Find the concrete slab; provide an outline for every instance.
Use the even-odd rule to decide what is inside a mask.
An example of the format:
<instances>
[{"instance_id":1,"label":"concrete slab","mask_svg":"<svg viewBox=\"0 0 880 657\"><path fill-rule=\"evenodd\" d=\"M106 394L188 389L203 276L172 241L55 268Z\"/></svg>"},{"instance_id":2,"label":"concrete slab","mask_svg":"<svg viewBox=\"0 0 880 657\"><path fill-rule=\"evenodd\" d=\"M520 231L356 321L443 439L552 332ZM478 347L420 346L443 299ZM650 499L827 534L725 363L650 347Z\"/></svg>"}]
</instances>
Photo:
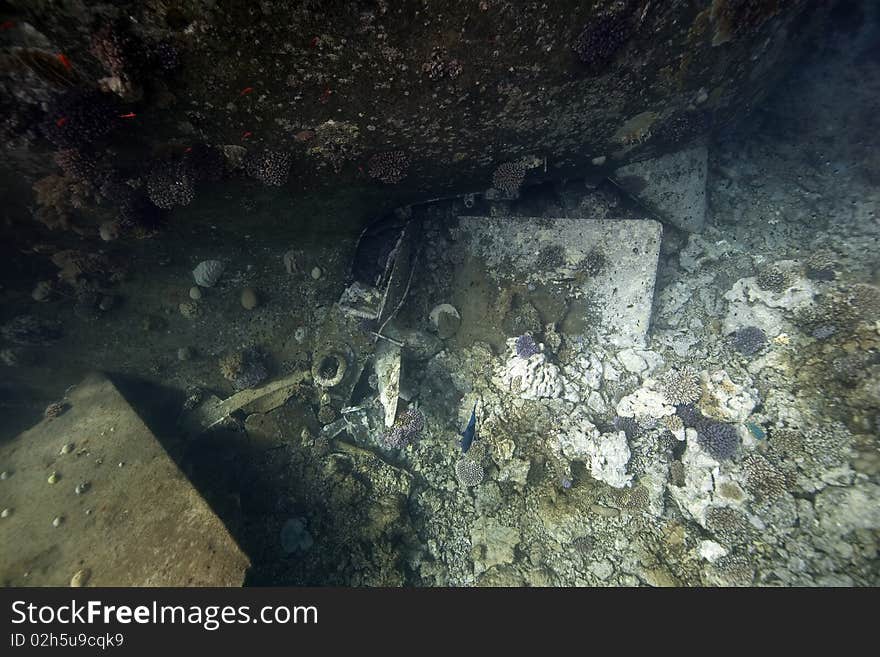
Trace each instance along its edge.
<instances>
[{"instance_id":1,"label":"concrete slab","mask_svg":"<svg viewBox=\"0 0 880 657\"><path fill-rule=\"evenodd\" d=\"M90 375L68 394L69 409L57 418L44 421L0 447L0 470L7 474L0 482L0 507L9 510L0 521L0 582L6 586L67 586L71 584L93 586L241 586L250 562L222 523L162 448L158 441L111 382L101 374Z\"/></svg>"},{"instance_id":2,"label":"concrete slab","mask_svg":"<svg viewBox=\"0 0 880 657\"><path fill-rule=\"evenodd\" d=\"M580 322L570 322L574 326L581 326L583 335L596 335L618 346L642 345L650 325L653 296L662 231L661 223L651 220L617 220L574 218L535 218L512 216L483 217L463 216L457 231L466 251L481 260L488 275L499 283L525 284L532 290L543 286L549 295L566 294L571 313L581 313Z\"/></svg>"},{"instance_id":3,"label":"concrete slab","mask_svg":"<svg viewBox=\"0 0 880 657\"><path fill-rule=\"evenodd\" d=\"M698 146L653 159L627 165L616 170L613 179L621 188L658 215L662 220L689 232L700 232L705 222L706 206L707 152L706 146Z\"/></svg>"}]
</instances>

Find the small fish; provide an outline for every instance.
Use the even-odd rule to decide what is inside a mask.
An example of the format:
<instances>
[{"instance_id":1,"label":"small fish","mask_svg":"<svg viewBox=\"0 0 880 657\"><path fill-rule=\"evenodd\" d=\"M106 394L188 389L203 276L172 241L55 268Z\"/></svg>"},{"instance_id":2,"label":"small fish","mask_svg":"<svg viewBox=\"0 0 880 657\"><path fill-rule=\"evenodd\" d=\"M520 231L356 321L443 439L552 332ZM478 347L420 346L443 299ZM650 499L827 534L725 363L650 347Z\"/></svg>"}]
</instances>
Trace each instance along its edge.
<instances>
[{"instance_id":1,"label":"small fish","mask_svg":"<svg viewBox=\"0 0 880 657\"><path fill-rule=\"evenodd\" d=\"M134 118L137 116L134 112L130 112L128 113L119 115L119 118L123 118L127 119Z\"/></svg>"},{"instance_id":2,"label":"small fish","mask_svg":"<svg viewBox=\"0 0 880 657\"><path fill-rule=\"evenodd\" d=\"M188 154L188 153L192 152L192 146L188 147L184 150L184 154Z\"/></svg>"},{"instance_id":3,"label":"small fish","mask_svg":"<svg viewBox=\"0 0 880 657\"><path fill-rule=\"evenodd\" d=\"M67 117L60 117L55 122L57 127L63 127L68 121Z\"/></svg>"},{"instance_id":4,"label":"small fish","mask_svg":"<svg viewBox=\"0 0 880 657\"><path fill-rule=\"evenodd\" d=\"M56 55L58 60L66 70L70 71L72 68L72 64L67 56L62 53Z\"/></svg>"},{"instance_id":5,"label":"small fish","mask_svg":"<svg viewBox=\"0 0 880 657\"><path fill-rule=\"evenodd\" d=\"M2 23L0 23L0 29L5 30L11 29L15 26L15 22L11 20L7 20Z\"/></svg>"},{"instance_id":6,"label":"small fish","mask_svg":"<svg viewBox=\"0 0 880 657\"><path fill-rule=\"evenodd\" d=\"M254 91L254 87L248 86L241 90L240 95L241 96L243 96L251 93Z\"/></svg>"},{"instance_id":7,"label":"small fish","mask_svg":"<svg viewBox=\"0 0 880 657\"><path fill-rule=\"evenodd\" d=\"M250 131L246 131L243 133L241 138L244 139L251 137L253 133Z\"/></svg>"},{"instance_id":8,"label":"small fish","mask_svg":"<svg viewBox=\"0 0 880 657\"><path fill-rule=\"evenodd\" d=\"M319 99L319 102L323 104L328 102L330 97L333 93L331 89L330 88L326 88L323 92Z\"/></svg>"},{"instance_id":9,"label":"small fish","mask_svg":"<svg viewBox=\"0 0 880 657\"><path fill-rule=\"evenodd\" d=\"M311 48L315 48L319 44L320 40L318 36L316 36L311 39L309 44Z\"/></svg>"},{"instance_id":10,"label":"small fish","mask_svg":"<svg viewBox=\"0 0 880 657\"><path fill-rule=\"evenodd\" d=\"M476 409L476 401L473 407L472 413L466 428L460 435L462 436L460 443L462 449L462 453L467 453L476 437L476 417L475 413Z\"/></svg>"}]
</instances>

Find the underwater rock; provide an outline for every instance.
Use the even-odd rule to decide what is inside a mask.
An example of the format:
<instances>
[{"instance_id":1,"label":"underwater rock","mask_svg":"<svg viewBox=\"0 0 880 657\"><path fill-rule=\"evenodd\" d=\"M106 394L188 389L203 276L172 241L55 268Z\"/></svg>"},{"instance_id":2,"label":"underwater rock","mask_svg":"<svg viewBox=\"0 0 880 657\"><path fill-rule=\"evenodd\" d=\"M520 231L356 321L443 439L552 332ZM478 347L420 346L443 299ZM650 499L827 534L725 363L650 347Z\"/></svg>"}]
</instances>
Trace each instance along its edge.
<instances>
[{"instance_id":1,"label":"underwater rock","mask_svg":"<svg viewBox=\"0 0 880 657\"><path fill-rule=\"evenodd\" d=\"M86 568L76 571L70 580L70 587L75 588L84 587L88 582L91 576L91 570Z\"/></svg>"},{"instance_id":2,"label":"underwater rock","mask_svg":"<svg viewBox=\"0 0 880 657\"><path fill-rule=\"evenodd\" d=\"M0 328L0 335L14 344L24 346L49 346L62 337L61 324L57 321L44 319L31 315L23 315L14 318Z\"/></svg>"},{"instance_id":3,"label":"underwater rock","mask_svg":"<svg viewBox=\"0 0 880 657\"><path fill-rule=\"evenodd\" d=\"M201 299L203 295L201 290L198 286L194 286L190 288L188 295L189 294L190 299L197 301Z\"/></svg>"},{"instance_id":4,"label":"underwater rock","mask_svg":"<svg viewBox=\"0 0 880 657\"><path fill-rule=\"evenodd\" d=\"M481 517L474 524L471 530L471 543L477 552L474 565L476 575L492 567L514 562L516 556L515 551L521 540L520 532L516 527L504 525L496 518Z\"/></svg>"},{"instance_id":5,"label":"underwater rock","mask_svg":"<svg viewBox=\"0 0 880 657\"><path fill-rule=\"evenodd\" d=\"M457 332L461 323L461 316L457 309L449 303L444 303L436 306L429 312L429 319L439 337L444 340L453 337Z\"/></svg>"},{"instance_id":6,"label":"underwater rock","mask_svg":"<svg viewBox=\"0 0 880 657\"><path fill-rule=\"evenodd\" d=\"M39 281L33 290L31 296L35 301L42 302L49 301L53 296L55 287L52 281Z\"/></svg>"},{"instance_id":7,"label":"underwater rock","mask_svg":"<svg viewBox=\"0 0 880 657\"><path fill-rule=\"evenodd\" d=\"M305 519L296 517L289 519L284 523L280 532L280 540L283 552L288 556L297 553L304 553L311 549L314 543L312 535L308 532Z\"/></svg>"},{"instance_id":8,"label":"underwater rock","mask_svg":"<svg viewBox=\"0 0 880 657\"><path fill-rule=\"evenodd\" d=\"M703 377L703 384L706 392L700 400L699 409L706 416L720 420L736 423L745 423L760 400L756 389L750 387L752 383L751 379L747 379L742 385L735 383L724 369L714 371Z\"/></svg>"},{"instance_id":9,"label":"underwater rock","mask_svg":"<svg viewBox=\"0 0 880 657\"><path fill-rule=\"evenodd\" d=\"M183 302L178 305L178 309L181 315L187 319L192 320L196 319L202 315L202 308L197 302Z\"/></svg>"},{"instance_id":10,"label":"underwater rock","mask_svg":"<svg viewBox=\"0 0 880 657\"><path fill-rule=\"evenodd\" d=\"M525 359L515 355L509 358L507 362L502 368L500 374L500 381L503 387L516 394L521 398L530 400L564 398L573 401L579 401L579 395L575 389L568 390L559 367L548 361L543 353L537 353Z\"/></svg>"},{"instance_id":11,"label":"underwater rock","mask_svg":"<svg viewBox=\"0 0 880 657\"><path fill-rule=\"evenodd\" d=\"M216 284L223 272L225 267L222 262L215 260L207 260L199 263L193 271L193 276L197 285L204 287L212 287Z\"/></svg>"},{"instance_id":12,"label":"underwater rock","mask_svg":"<svg viewBox=\"0 0 880 657\"><path fill-rule=\"evenodd\" d=\"M568 295L572 302L565 321L575 327L565 333L574 334L589 332L618 347L643 346L650 321L662 230L661 223L648 219L590 219L583 217L531 217L500 215L496 216L461 216L454 237L462 242L463 248L484 266L491 280L503 289L512 280L527 287L559 284L560 277L570 281ZM525 333L538 334L544 325L538 312L529 299L515 297L501 324L506 336L518 336ZM592 276L578 267L591 268L598 252L604 263L598 275Z\"/></svg>"}]
</instances>

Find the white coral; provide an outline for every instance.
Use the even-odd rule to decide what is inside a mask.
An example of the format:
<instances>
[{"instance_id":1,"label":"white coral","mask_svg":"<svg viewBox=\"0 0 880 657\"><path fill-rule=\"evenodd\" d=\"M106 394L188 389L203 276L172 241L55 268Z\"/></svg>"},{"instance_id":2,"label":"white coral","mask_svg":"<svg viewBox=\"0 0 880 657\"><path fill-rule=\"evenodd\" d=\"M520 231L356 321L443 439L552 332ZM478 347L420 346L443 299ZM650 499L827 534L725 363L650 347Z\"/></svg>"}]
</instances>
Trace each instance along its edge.
<instances>
[{"instance_id":1,"label":"white coral","mask_svg":"<svg viewBox=\"0 0 880 657\"><path fill-rule=\"evenodd\" d=\"M629 461L631 454L624 431L613 433L603 434L589 443L587 449L590 459L590 468L592 476L596 479L616 488L622 488L631 484L632 475L626 473L626 467Z\"/></svg>"},{"instance_id":2,"label":"white coral","mask_svg":"<svg viewBox=\"0 0 880 657\"><path fill-rule=\"evenodd\" d=\"M707 378L704 374L704 383L707 390L706 398L702 402L700 407L704 414L719 420L737 423L741 423L746 421L759 401L758 391L750 386L752 380L748 379L742 386L732 381L724 369L712 372Z\"/></svg>"},{"instance_id":3,"label":"white coral","mask_svg":"<svg viewBox=\"0 0 880 657\"><path fill-rule=\"evenodd\" d=\"M204 287L213 287L219 279L224 269L224 264L216 260L207 260L198 264L193 271L194 279L197 285Z\"/></svg>"},{"instance_id":4,"label":"white coral","mask_svg":"<svg viewBox=\"0 0 880 657\"><path fill-rule=\"evenodd\" d=\"M515 356L508 359L501 373L501 379L508 390L519 395L521 398L530 400L564 398L574 401L579 401L579 396L572 390L567 396L565 382L558 367L554 364L547 361L544 353L537 353L526 359Z\"/></svg>"},{"instance_id":5,"label":"white coral","mask_svg":"<svg viewBox=\"0 0 880 657\"><path fill-rule=\"evenodd\" d=\"M617 414L621 417L642 417L660 418L675 414L675 409L666 399L662 393L646 387L641 387L631 394L623 397L617 405Z\"/></svg>"}]
</instances>

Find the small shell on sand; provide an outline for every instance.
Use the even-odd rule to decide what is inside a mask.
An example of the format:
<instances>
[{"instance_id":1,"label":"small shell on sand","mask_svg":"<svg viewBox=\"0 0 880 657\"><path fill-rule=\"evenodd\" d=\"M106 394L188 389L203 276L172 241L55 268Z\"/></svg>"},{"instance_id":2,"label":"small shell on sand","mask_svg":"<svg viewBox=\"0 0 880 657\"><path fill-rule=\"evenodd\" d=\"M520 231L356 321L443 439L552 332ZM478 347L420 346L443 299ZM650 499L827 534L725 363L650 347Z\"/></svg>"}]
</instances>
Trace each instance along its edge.
<instances>
[{"instance_id":1,"label":"small shell on sand","mask_svg":"<svg viewBox=\"0 0 880 657\"><path fill-rule=\"evenodd\" d=\"M42 302L49 301L53 293L54 287L52 281L39 281L32 292L32 297L35 301Z\"/></svg>"},{"instance_id":2,"label":"small shell on sand","mask_svg":"<svg viewBox=\"0 0 880 657\"><path fill-rule=\"evenodd\" d=\"M321 268L316 266L311 271L311 275L312 279L317 280L319 280L322 276L323 272L322 272Z\"/></svg>"},{"instance_id":3,"label":"small shell on sand","mask_svg":"<svg viewBox=\"0 0 880 657\"><path fill-rule=\"evenodd\" d=\"M194 280L199 286L206 287L213 287L219 279L223 272L225 266L222 262L215 260L207 260L198 264L193 271Z\"/></svg>"},{"instance_id":4,"label":"small shell on sand","mask_svg":"<svg viewBox=\"0 0 880 657\"><path fill-rule=\"evenodd\" d=\"M251 310L259 305L259 298L256 292L253 288L248 287L243 289L241 295L241 304L246 310Z\"/></svg>"},{"instance_id":5,"label":"small shell on sand","mask_svg":"<svg viewBox=\"0 0 880 657\"><path fill-rule=\"evenodd\" d=\"M71 578L70 582L70 586L75 588L84 587L90 578L91 572L89 569L81 569L76 572Z\"/></svg>"}]
</instances>

